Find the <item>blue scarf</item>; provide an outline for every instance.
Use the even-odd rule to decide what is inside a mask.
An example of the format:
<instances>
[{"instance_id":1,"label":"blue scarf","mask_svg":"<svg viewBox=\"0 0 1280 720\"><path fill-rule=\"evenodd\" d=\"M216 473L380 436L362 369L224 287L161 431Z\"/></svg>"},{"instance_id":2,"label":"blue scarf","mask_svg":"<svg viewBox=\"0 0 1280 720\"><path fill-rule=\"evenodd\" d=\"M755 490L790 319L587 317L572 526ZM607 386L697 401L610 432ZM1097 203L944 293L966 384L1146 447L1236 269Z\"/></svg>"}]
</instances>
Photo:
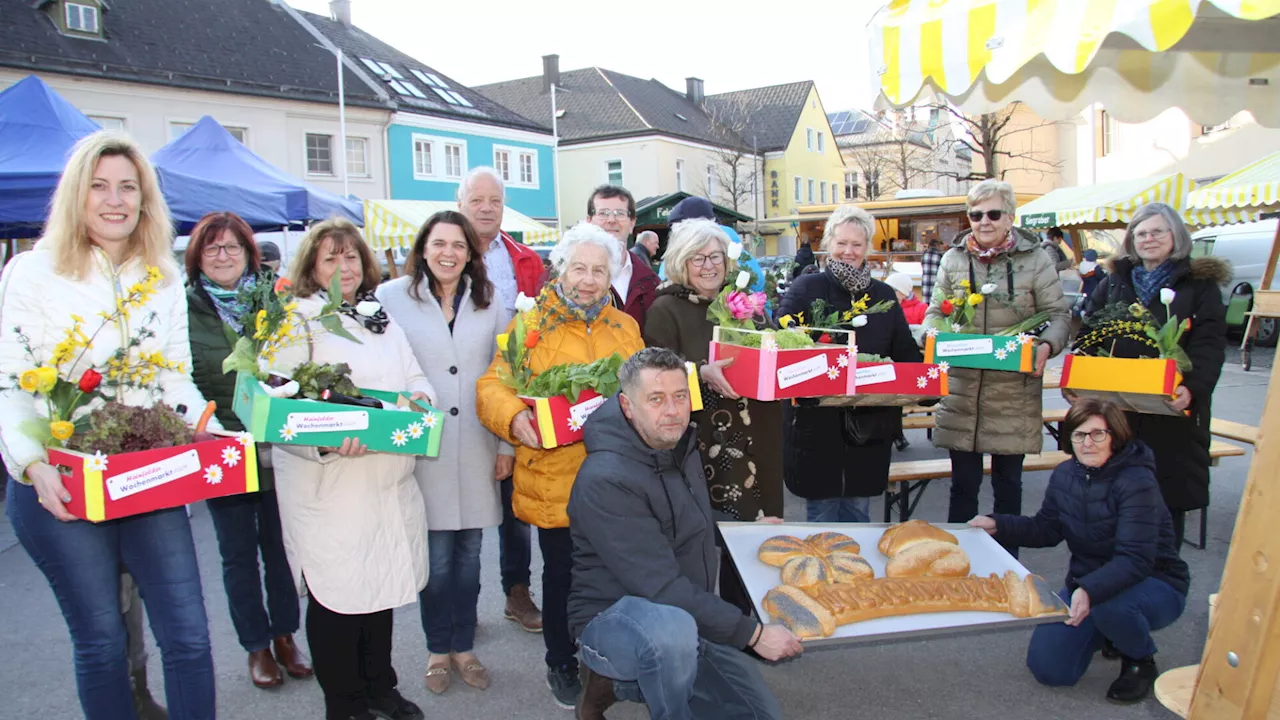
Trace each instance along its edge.
<instances>
[{"instance_id":1,"label":"blue scarf","mask_svg":"<svg viewBox=\"0 0 1280 720\"><path fill-rule=\"evenodd\" d=\"M1153 270L1147 271L1140 263L1135 265L1131 272L1131 280L1142 306L1149 306L1154 298L1158 296L1160 290L1166 286L1172 278L1176 262L1170 259L1165 261Z\"/></svg>"},{"instance_id":2,"label":"blue scarf","mask_svg":"<svg viewBox=\"0 0 1280 720\"><path fill-rule=\"evenodd\" d=\"M566 296L558 283L553 286L557 294L564 303L570 314L582 318L585 322L590 323L597 319L605 307L611 303L611 293L606 291L601 299L589 306L582 306Z\"/></svg>"},{"instance_id":3,"label":"blue scarf","mask_svg":"<svg viewBox=\"0 0 1280 720\"><path fill-rule=\"evenodd\" d=\"M222 287L211 280L202 272L200 276L200 282L202 287L211 301L220 319L238 334L243 332L242 319L248 310L247 305L240 301L240 293L243 288L254 285L256 281L256 276L248 271L240 279L235 288L227 289Z\"/></svg>"}]
</instances>

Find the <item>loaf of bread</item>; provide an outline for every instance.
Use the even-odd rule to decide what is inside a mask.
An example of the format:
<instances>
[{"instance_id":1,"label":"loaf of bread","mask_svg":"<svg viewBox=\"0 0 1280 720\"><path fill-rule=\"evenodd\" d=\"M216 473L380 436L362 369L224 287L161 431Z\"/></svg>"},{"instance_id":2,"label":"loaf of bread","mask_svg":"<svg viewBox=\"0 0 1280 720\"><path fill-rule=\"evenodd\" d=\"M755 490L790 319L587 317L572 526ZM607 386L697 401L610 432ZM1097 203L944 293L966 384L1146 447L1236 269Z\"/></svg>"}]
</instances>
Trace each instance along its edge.
<instances>
[{"instance_id":1,"label":"loaf of bread","mask_svg":"<svg viewBox=\"0 0 1280 720\"><path fill-rule=\"evenodd\" d=\"M768 592L762 604L773 620L782 622L801 639L831 636L837 626L879 618L911 614L959 611L1007 612L1015 617L1024 618L1066 614L1066 607L1043 578L1030 574L1021 580L1011 570L1002 576L951 578L882 578L847 584L814 585L806 591L786 585L779 585Z\"/></svg>"},{"instance_id":2,"label":"loaf of bread","mask_svg":"<svg viewBox=\"0 0 1280 720\"><path fill-rule=\"evenodd\" d=\"M874 570L866 560L859 555L843 552L835 552L823 556L807 555L793 557L784 564L781 571L781 581L785 584L804 589L821 584L846 583L874 578Z\"/></svg>"},{"instance_id":3,"label":"loaf of bread","mask_svg":"<svg viewBox=\"0 0 1280 720\"><path fill-rule=\"evenodd\" d=\"M878 544L879 551L887 557L893 557L907 548L917 543L929 541L938 541L958 545L958 541L955 536L944 530L937 528L925 521L913 519L893 526L885 530Z\"/></svg>"},{"instance_id":4,"label":"loaf of bread","mask_svg":"<svg viewBox=\"0 0 1280 720\"><path fill-rule=\"evenodd\" d=\"M790 559L806 555L820 556L835 552L857 554L860 550L859 544L851 538L843 534L831 532L824 532L811 535L802 540L796 536L782 535L772 537L763 542L757 550L758 558L766 564L777 567L783 567Z\"/></svg>"},{"instance_id":5,"label":"loaf of bread","mask_svg":"<svg viewBox=\"0 0 1280 720\"><path fill-rule=\"evenodd\" d=\"M893 555L886 565L885 577L911 577L922 576L945 577L964 577L970 573L970 564L967 554L958 545L936 540L928 540L910 545Z\"/></svg>"}]
</instances>

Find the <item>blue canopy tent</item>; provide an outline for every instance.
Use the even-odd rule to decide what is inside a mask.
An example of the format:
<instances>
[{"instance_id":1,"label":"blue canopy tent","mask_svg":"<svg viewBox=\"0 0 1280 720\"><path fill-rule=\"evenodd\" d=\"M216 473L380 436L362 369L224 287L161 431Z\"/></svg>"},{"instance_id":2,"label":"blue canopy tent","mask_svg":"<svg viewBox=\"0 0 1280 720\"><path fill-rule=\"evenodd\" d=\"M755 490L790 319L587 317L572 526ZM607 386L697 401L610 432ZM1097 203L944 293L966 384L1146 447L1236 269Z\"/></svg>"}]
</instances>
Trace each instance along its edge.
<instances>
[{"instance_id":1,"label":"blue canopy tent","mask_svg":"<svg viewBox=\"0 0 1280 720\"><path fill-rule=\"evenodd\" d=\"M101 128L35 76L28 76L0 93L0 238L37 236L46 219L50 200L71 150L81 138Z\"/></svg>"},{"instance_id":2,"label":"blue canopy tent","mask_svg":"<svg viewBox=\"0 0 1280 720\"><path fill-rule=\"evenodd\" d=\"M309 186L263 160L231 135L211 117L205 116L182 135L156 152L153 159L175 218L184 222L190 217L197 218L205 212L216 210L235 210L246 192L270 196L270 209L285 220L275 225L321 220L335 215L347 218L359 225L363 224L362 204ZM211 186L221 197L214 198L207 195Z\"/></svg>"}]
</instances>

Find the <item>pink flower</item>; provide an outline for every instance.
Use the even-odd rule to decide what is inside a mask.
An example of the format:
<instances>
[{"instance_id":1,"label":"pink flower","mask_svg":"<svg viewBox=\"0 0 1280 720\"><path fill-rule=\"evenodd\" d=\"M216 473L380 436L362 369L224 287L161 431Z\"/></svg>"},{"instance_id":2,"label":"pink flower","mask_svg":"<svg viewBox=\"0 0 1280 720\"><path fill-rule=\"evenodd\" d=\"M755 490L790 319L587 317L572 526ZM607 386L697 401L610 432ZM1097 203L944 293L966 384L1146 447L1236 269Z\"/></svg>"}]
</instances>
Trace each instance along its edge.
<instances>
[{"instance_id":1,"label":"pink flower","mask_svg":"<svg viewBox=\"0 0 1280 720\"><path fill-rule=\"evenodd\" d=\"M728 294L725 299L725 304L731 315L735 319L741 320L750 319L754 314L752 304L748 294L740 291L735 291Z\"/></svg>"},{"instance_id":2,"label":"pink flower","mask_svg":"<svg viewBox=\"0 0 1280 720\"><path fill-rule=\"evenodd\" d=\"M749 294L748 299L754 316L763 316L764 314L767 301L767 296L762 291Z\"/></svg>"}]
</instances>

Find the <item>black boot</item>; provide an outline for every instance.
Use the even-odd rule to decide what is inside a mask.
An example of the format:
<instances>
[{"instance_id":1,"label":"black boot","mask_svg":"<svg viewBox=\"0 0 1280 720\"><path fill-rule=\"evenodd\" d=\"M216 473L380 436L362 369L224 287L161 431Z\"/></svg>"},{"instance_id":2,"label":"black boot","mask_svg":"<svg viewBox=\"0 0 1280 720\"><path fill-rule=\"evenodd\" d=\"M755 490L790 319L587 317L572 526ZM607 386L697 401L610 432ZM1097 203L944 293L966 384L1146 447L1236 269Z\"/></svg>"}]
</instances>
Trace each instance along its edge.
<instances>
[{"instance_id":1,"label":"black boot","mask_svg":"<svg viewBox=\"0 0 1280 720\"><path fill-rule=\"evenodd\" d=\"M168 715L166 709L158 704L153 698L148 688L146 667L144 666L131 673L130 680L135 710L139 720L168 720Z\"/></svg>"},{"instance_id":2,"label":"black boot","mask_svg":"<svg viewBox=\"0 0 1280 720\"><path fill-rule=\"evenodd\" d=\"M1104 645L1100 652L1104 659L1112 660L1120 657L1121 653L1115 646L1110 639L1104 639Z\"/></svg>"},{"instance_id":3,"label":"black boot","mask_svg":"<svg viewBox=\"0 0 1280 720\"><path fill-rule=\"evenodd\" d=\"M1139 702L1148 696L1159 673L1153 655L1140 659L1135 659L1122 655L1120 676L1111 684L1106 696L1109 701L1122 704L1130 704Z\"/></svg>"},{"instance_id":4,"label":"black boot","mask_svg":"<svg viewBox=\"0 0 1280 720\"><path fill-rule=\"evenodd\" d=\"M894 440L894 445L898 451L905 451L910 445L909 441L906 439L904 434L899 434Z\"/></svg>"}]
</instances>

